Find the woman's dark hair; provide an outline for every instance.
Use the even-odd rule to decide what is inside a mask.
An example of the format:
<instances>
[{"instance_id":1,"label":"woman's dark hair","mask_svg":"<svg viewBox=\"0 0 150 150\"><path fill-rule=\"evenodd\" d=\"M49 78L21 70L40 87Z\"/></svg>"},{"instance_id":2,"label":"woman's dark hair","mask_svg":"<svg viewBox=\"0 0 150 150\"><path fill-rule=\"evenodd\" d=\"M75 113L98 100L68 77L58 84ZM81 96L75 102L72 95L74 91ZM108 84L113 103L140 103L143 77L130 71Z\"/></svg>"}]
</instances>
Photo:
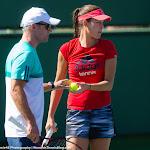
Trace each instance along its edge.
<instances>
[{"instance_id":1,"label":"woman's dark hair","mask_svg":"<svg viewBox=\"0 0 150 150\"><path fill-rule=\"evenodd\" d=\"M99 6L93 5L85 5L81 8L78 8L73 11L73 21L74 35L75 38L78 38L80 34L80 30L82 26L83 21L78 22L80 21L78 21L78 17L90 12L101 8L97 7ZM87 19L87 21L90 21L90 19Z\"/></svg>"}]
</instances>

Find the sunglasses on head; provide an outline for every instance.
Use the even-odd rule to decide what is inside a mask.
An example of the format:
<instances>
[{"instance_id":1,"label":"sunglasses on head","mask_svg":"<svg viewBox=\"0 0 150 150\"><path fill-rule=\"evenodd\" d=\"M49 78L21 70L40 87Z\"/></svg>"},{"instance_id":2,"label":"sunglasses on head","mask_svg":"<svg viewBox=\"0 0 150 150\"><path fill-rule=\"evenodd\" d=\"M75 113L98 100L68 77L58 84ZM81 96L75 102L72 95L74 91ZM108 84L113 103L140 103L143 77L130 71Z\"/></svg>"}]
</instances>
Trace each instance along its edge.
<instances>
[{"instance_id":1,"label":"sunglasses on head","mask_svg":"<svg viewBox=\"0 0 150 150\"><path fill-rule=\"evenodd\" d=\"M41 25L45 25L47 30L50 30L52 25L50 24L38 23L35 24Z\"/></svg>"}]
</instances>

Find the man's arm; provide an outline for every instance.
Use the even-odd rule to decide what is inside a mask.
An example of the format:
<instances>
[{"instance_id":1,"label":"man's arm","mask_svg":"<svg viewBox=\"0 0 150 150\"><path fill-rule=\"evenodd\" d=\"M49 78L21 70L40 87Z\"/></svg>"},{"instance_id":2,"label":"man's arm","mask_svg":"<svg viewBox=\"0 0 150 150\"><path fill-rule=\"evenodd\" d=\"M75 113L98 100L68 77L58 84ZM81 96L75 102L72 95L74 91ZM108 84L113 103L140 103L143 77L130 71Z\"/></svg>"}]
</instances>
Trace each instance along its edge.
<instances>
[{"instance_id":1,"label":"man's arm","mask_svg":"<svg viewBox=\"0 0 150 150\"><path fill-rule=\"evenodd\" d=\"M44 89L44 93L45 92L53 90L57 90L66 89L70 89L70 86L65 85L66 82L70 80L67 79L64 79L60 80L56 82L52 83L54 84L54 88L52 90L52 86L51 82L47 83L44 83L43 85Z\"/></svg>"},{"instance_id":2,"label":"man's arm","mask_svg":"<svg viewBox=\"0 0 150 150\"><path fill-rule=\"evenodd\" d=\"M27 137L33 141L33 143L37 143L39 139L39 131L37 126L36 121L33 114L32 113L28 104L27 99L25 94L24 89L23 89L27 82L28 81L17 79L12 79L11 82L11 89L10 93L15 104L17 108L20 112L27 122L28 126L27 127Z\"/></svg>"}]
</instances>

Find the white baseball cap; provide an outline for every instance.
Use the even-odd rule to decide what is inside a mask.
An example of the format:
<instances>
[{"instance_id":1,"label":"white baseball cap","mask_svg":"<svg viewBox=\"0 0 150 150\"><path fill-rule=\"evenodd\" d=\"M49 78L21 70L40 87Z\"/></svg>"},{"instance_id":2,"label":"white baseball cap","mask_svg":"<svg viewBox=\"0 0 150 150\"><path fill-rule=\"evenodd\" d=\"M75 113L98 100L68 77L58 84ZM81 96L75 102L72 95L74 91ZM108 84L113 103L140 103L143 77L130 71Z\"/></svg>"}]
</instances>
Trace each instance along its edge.
<instances>
[{"instance_id":1,"label":"white baseball cap","mask_svg":"<svg viewBox=\"0 0 150 150\"><path fill-rule=\"evenodd\" d=\"M59 24L61 20L59 19L54 18L49 16L49 15L43 8L33 7L31 8L24 13L20 26L21 27L26 27L32 24L33 23L37 23L42 21L49 24L53 25L57 25Z\"/></svg>"}]
</instances>

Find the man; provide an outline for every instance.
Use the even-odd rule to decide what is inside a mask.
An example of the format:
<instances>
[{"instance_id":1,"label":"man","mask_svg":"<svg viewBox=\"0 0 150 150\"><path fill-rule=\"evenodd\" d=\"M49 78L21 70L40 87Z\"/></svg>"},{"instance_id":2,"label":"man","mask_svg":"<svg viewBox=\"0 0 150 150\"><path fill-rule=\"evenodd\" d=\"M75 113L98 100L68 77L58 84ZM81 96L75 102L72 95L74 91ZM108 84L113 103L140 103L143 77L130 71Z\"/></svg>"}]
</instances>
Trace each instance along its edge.
<instances>
[{"instance_id":1,"label":"man","mask_svg":"<svg viewBox=\"0 0 150 150\"><path fill-rule=\"evenodd\" d=\"M59 24L60 20L55 18L50 17L46 11L43 8L33 7L24 13L21 23L21 27L23 27L23 34L21 40L13 47L8 56L6 62L6 67L5 71L6 75L6 103L5 126L5 135L7 139L9 146L15 147L19 147L36 146L42 129L42 123L44 108L44 92L49 91L53 89L55 90L64 89L69 89L69 87L62 84L68 79L61 80L55 83L51 82L47 83L43 83L43 73L42 69L36 50L37 45L40 43L48 42L49 33L52 32L51 25L55 25ZM15 125L8 120L12 116L19 122L27 128L27 134L23 131L22 131Z\"/></svg>"}]
</instances>

